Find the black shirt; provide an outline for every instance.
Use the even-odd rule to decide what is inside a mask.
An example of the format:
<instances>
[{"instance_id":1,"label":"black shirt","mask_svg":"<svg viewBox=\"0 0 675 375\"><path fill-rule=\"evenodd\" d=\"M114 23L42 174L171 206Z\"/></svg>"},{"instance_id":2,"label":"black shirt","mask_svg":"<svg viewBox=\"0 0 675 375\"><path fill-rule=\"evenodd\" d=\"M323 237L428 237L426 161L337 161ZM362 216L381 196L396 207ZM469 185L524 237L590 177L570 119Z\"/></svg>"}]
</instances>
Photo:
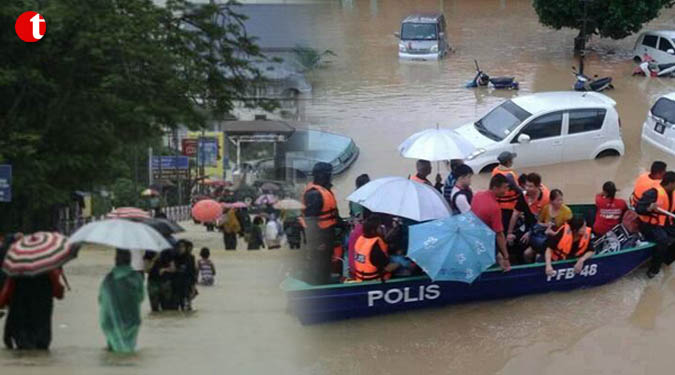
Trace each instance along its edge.
<instances>
[{"instance_id":1,"label":"black shirt","mask_svg":"<svg viewBox=\"0 0 675 375\"><path fill-rule=\"evenodd\" d=\"M380 248L377 242L373 246L370 255L370 262L381 272L389 263L389 259L386 253Z\"/></svg>"}]
</instances>

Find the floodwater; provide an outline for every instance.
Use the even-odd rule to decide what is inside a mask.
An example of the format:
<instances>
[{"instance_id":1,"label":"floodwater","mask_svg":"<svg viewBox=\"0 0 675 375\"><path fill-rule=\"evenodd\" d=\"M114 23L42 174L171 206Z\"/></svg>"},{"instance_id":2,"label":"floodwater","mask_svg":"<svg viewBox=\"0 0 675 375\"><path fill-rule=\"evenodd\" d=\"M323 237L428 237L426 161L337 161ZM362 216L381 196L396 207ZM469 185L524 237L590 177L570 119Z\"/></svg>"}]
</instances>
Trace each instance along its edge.
<instances>
[{"instance_id":1,"label":"floodwater","mask_svg":"<svg viewBox=\"0 0 675 375\"><path fill-rule=\"evenodd\" d=\"M475 120L506 98L535 92L570 90L575 80L570 68L577 63L571 50L575 31L556 31L540 26L530 0L466 0L391 1L365 0L336 2L313 8L316 24L320 26L314 39L321 48L332 49L338 56L325 68L313 73L314 97L306 107L306 120L318 128L352 136L362 152L353 166L334 181L338 199L343 200L353 189L355 177L364 172L373 178L391 175L407 176L414 171L414 161L398 156L396 146L413 132L437 126L453 128ZM670 347L675 329L675 282L670 273L648 282L642 270L615 283L596 289L458 306L303 328L314 337L313 355L323 372L372 374L405 373L449 374L594 373L647 374L667 372L673 362L666 348ZM585 66L586 73L613 77L616 89L606 93L616 101L627 151L623 157L522 169L521 172L538 171L548 187L563 189L567 203L588 203L606 180L615 181L623 198L629 195L633 178L654 160L663 159L675 166L675 160L640 141L641 127L649 107L658 95L675 90L675 80L631 77L633 65L631 52L636 36L617 41L593 38ZM415 11L443 11L447 18L449 42L457 51L441 62L400 62L397 58L397 41L393 35L403 17ZM465 89L463 85L475 75L473 59L491 76L514 75L521 84L519 92ZM667 10L646 28L673 28L675 10ZM474 177L474 188L486 188L487 176ZM340 207L346 215L346 201Z\"/></svg>"},{"instance_id":2,"label":"floodwater","mask_svg":"<svg viewBox=\"0 0 675 375\"><path fill-rule=\"evenodd\" d=\"M296 254L288 250L224 252L220 236L188 224L185 236L195 242L195 247L210 246L218 272L216 287L200 289L193 314L150 314L146 299L138 353L128 358L107 354L97 320L97 296L99 283L113 262L113 253L101 251L84 252L66 267L72 291L55 306L52 351L48 354L17 354L0 349L0 374L134 374L219 373L270 374L504 374L543 373L651 374L668 372L673 361L668 351L675 335L675 281L670 270L650 281L640 271L610 285L593 289L465 305L304 327L285 312L284 297L278 287ZM475 119L506 98L538 91L571 89L574 79L569 68L575 64L571 49L574 32L549 30L539 25L530 0L387 0L322 2L297 9L312 18L317 30L311 37L320 47L332 50L338 55L328 67L312 73L313 98L306 106L306 120L319 128L353 136L362 152L355 164L336 180L336 194L341 200L351 191L355 177L364 172L374 177L411 174L414 163L398 156L395 147L413 132L434 126L455 127ZM616 90L607 93L617 101L627 150L625 157L572 163L521 170L541 172L548 187L563 189L568 202L589 202L605 180L614 180L627 197L633 177L657 157L675 164L674 160L640 143L640 128L649 106L658 95L673 90L675 81L629 76L633 66L630 53L635 37L620 41L593 39L586 65L587 73L614 77ZM397 41L392 35L405 15L413 11L440 11L447 15L449 41L457 51L441 62L404 63L397 60ZM489 75L515 75L522 85L519 92L463 89L463 84L474 76L474 57ZM675 10L668 10L648 28L672 27ZM485 188L486 178L478 175L474 185Z\"/></svg>"}]
</instances>

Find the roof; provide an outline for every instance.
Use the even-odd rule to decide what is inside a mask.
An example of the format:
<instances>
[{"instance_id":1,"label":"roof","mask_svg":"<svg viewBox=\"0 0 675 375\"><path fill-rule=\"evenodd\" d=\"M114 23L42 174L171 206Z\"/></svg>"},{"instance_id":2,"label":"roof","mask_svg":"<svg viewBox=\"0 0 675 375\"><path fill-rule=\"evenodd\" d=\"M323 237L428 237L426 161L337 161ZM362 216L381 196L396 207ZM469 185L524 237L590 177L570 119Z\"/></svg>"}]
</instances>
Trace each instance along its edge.
<instances>
[{"instance_id":1,"label":"roof","mask_svg":"<svg viewBox=\"0 0 675 375\"><path fill-rule=\"evenodd\" d=\"M443 13L434 12L432 13L417 13L409 15L402 20L402 23L434 23L443 16Z\"/></svg>"},{"instance_id":2,"label":"roof","mask_svg":"<svg viewBox=\"0 0 675 375\"><path fill-rule=\"evenodd\" d=\"M247 16L249 18L244 23L247 35L257 37L256 44L262 49L290 49L298 45L309 46L314 46L311 36L315 34L315 25L316 21L312 16L316 14L315 7L323 5L302 4L304 5L290 4L247 4L231 8L236 12Z\"/></svg>"},{"instance_id":3,"label":"roof","mask_svg":"<svg viewBox=\"0 0 675 375\"><path fill-rule=\"evenodd\" d=\"M675 30L648 30L643 33L643 34L648 33L653 34L657 34L666 35L666 36L671 38L675 37Z\"/></svg>"},{"instance_id":4,"label":"roof","mask_svg":"<svg viewBox=\"0 0 675 375\"><path fill-rule=\"evenodd\" d=\"M603 94L592 92L585 92L565 91L563 92L548 92L536 93L529 95L516 97L511 101L531 114L535 114L543 112L576 108L606 108L615 106L616 102L607 96Z\"/></svg>"},{"instance_id":5,"label":"roof","mask_svg":"<svg viewBox=\"0 0 675 375\"><path fill-rule=\"evenodd\" d=\"M660 98L664 98L668 99L672 101L675 101L675 92L672 92L661 96Z\"/></svg>"},{"instance_id":6,"label":"roof","mask_svg":"<svg viewBox=\"0 0 675 375\"><path fill-rule=\"evenodd\" d=\"M295 132L295 128L283 121L267 120L254 120L250 121L225 121L222 128L225 133L230 136L242 135L271 134L289 136Z\"/></svg>"}]
</instances>

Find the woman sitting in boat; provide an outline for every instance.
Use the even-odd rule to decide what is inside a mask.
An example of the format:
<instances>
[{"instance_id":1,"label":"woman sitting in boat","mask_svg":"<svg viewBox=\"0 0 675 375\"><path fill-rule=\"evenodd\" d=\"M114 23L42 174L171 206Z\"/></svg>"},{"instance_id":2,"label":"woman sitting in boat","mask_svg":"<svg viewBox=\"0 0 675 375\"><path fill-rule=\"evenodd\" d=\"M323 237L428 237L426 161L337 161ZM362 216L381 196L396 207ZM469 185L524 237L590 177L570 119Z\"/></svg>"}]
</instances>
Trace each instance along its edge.
<instances>
[{"instance_id":1,"label":"woman sitting in boat","mask_svg":"<svg viewBox=\"0 0 675 375\"><path fill-rule=\"evenodd\" d=\"M575 273L580 273L584 267L584 262L594 254L594 250L591 238L591 229L587 226L584 218L575 216L566 223L562 225L556 233L548 238L547 243L547 248L545 252L546 274L550 276L555 275L555 271L552 266L552 261L564 260L574 258L578 258L574 268Z\"/></svg>"},{"instance_id":2,"label":"woman sitting in boat","mask_svg":"<svg viewBox=\"0 0 675 375\"><path fill-rule=\"evenodd\" d=\"M365 281L379 279L385 280L390 278L392 273L399 267L398 263L391 262L388 255L388 246L383 237L385 229L381 219L378 215L371 215L365 221L363 225L363 233L357 240L355 245L354 272L355 279L359 281Z\"/></svg>"}]
</instances>

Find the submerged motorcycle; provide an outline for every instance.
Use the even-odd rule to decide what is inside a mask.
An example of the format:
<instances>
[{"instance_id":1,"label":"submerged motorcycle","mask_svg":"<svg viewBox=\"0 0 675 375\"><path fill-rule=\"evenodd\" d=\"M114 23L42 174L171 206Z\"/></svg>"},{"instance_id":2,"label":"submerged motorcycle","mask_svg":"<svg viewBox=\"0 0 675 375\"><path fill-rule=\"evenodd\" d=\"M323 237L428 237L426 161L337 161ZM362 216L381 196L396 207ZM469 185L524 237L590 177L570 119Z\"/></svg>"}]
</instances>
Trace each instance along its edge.
<instances>
[{"instance_id":1,"label":"submerged motorcycle","mask_svg":"<svg viewBox=\"0 0 675 375\"><path fill-rule=\"evenodd\" d=\"M573 74L574 74L577 80L574 85L574 91L588 91L601 92L608 89L613 89L612 81L611 77L598 78L596 74L593 79L592 79L576 70L576 67L572 67Z\"/></svg>"},{"instance_id":2,"label":"submerged motorcycle","mask_svg":"<svg viewBox=\"0 0 675 375\"><path fill-rule=\"evenodd\" d=\"M641 62L633 71L633 75L643 75L647 77L675 77L675 63L662 64L658 64L650 55L644 54Z\"/></svg>"},{"instance_id":3,"label":"submerged motorcycle","mask_svg":"<svg viewBox=\"0 0 675 375\"><path fill-rule=\"evenodd\" d=\"M519 83L515 81L515 77L492 77L492 78L481 70L480 69L476 59L474 61L477 73L473 80L468 82L465 87L470 88L483 87L487 87L490 83L494 89L508 89L519 90Z\"/></svg>"}]
</instances>

